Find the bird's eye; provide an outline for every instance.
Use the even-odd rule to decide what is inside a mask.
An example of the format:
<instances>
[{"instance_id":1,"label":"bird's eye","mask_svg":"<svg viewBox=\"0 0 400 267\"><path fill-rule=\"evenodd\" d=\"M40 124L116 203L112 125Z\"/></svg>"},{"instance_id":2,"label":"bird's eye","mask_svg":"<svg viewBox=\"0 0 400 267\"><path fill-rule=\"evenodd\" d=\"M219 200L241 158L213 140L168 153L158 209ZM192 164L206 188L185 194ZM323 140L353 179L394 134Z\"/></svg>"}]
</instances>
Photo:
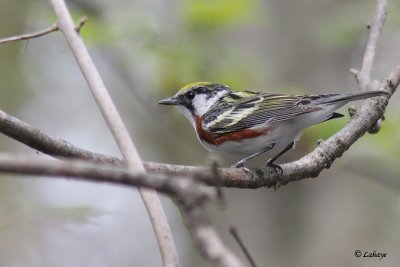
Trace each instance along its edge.
<instances>
[{"instance_id":1,"label":"bird's eye","mask_svg":"<svg viewBox=\"0 0 400 267\"><path fill-rule=\"evenodd\" d=\"M187 98L190 100L192 100L195 96L194 92L190 92L187 94Z\"/></svg>"}]
</instances>

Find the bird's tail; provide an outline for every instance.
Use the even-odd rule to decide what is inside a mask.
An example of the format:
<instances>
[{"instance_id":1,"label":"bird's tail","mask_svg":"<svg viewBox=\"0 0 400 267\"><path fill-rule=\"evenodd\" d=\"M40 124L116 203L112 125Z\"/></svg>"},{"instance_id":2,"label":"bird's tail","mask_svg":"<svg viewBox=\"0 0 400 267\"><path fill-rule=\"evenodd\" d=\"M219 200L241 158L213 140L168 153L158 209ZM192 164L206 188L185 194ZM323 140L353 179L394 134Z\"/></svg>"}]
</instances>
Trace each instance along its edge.
<instances>
[{"instance_id":1,"label":"bird's tail","mask_svg":"<svg viewBox=\"0 0 400 267\"><path fill-rule=\"evenodd\" d=\"M314 103L319 104L333 104L342 102L344 104L348 102L363 99L380 96L387 95L388 95L388 93L383 91L367 91L369 92L354 93L342 94L330 95L326 95L323 97L318 98L320 99L316 99Z\"/></svg>"}]
</instances>

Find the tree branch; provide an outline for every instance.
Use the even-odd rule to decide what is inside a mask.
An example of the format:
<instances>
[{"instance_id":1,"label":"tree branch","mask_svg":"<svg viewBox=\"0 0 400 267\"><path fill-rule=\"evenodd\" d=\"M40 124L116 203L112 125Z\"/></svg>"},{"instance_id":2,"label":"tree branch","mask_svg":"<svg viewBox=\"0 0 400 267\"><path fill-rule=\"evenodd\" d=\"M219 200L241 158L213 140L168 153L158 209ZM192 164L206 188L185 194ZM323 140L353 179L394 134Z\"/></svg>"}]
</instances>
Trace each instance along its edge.
<instances>
[{"instance_id":1,"label":"tree branch","mask_svg":"<svg viewBox=\"0 0 400 267\"><path fill-rule=\"evenodd\" d=\"M59 158L62 160L40 159L30 156L0 153L0 172L40 176L52 176L60 178L74 178L74 180L78 180L98 182L105 182L113 184L137 187L144 187L162 192L173 197L180 197L180 195L189 194L194 202L202 203L205 200L218 198L216 190L206 186L192 177L175 177L171 179L170 175L160 174L148 174L141 172L130 170L122 166L117 166L110 164L96 163L78 159L64 158Z\"/></svg>"},{"instance_id":2,"label":"tree branch","mask_svg":"<svg viewBox=\"0 0 400 267\"><path fill-rule=\"evenodd\" d=\"M70 158L84 159L103 164L111 164L119 166L124 166L123 160L113 157L88 151L75 146L64 140L51 137L39 130L0 110L0 132L26 145L43 153L59 158L67 157ZM182 211L182 215L185 220L192 238L202 254L214 266L242 266L236 256L228 249L225 246L202 209L201 205L193 205L193 200L191 192L186 198L181 197L178 203ZM145 163L146 169L155 173L161 173L165 170L171 170L166 173L167 177L171 177L170 172L178 173L180 177L184 177L183 170L188 174L198 176L207 177L212 180L213 174L208 175L210 169L184 166L177 166L155 163ZM164 189L153 186L152 188L167 193ZM199 190L197 186L193 186L194 190ZM78 168L67 168L67 170L73 170ZM140 186L146 186L149 184L138 184ZM102 179L101 178L91 177L93 179ZM49 169L46 166L45 171ZM11 171L4 169L2 171ZM34 174L40 174L38 171ZM55 173L46 173L49 175ZM107 181L111 183L116 181ZM79 173L83 176L83 173Z\"/></svg>"},{"instance_id":3,"label":"tree branch","mask_svg":"<svg viewBox=\"0 0 400 267\"><path fill-rule=\"evenodd\" d=\"M366 100L358 111L354 113L349 123L339 132L320 144L314 151L297 161L281 165L283 172L278 174L273 168L258 169L251 172L245 172L239 169L219 169L217 179L211 169L153 163L144 163L146 170L153 175L144 175L141 161L108 94L102 81L79 35L73 29L73 25L64 2L60 0L51 0L58 15L60 28L63 32L91 89L95 88L93 93L100 105L104 116L115 136L118 144L131 169L121 167L101 166L87 162L60 162L55 167L54 162L29 162L25 159L5 159L0 156L0 171L20 173L25 169L25 174L61 175L72 177L83 177L88 180L149 187L173 196L181 210L193 240L204 257L215 266L243 266L237 258L223 243L204 212L203 199L214 197L215 193L192 179L198 179L211 185L231 187L252 188L264 186L275 187L303 179L318 176L325 168L329 168L336 158L340 157L349 147L381 118L391 96ZM9 136L41 152L58 157L73 157L122 166L124 162L120 159L88 151L75 146L63 140L53 138L4 112L0 111L0 131ZM371 72L375 57L377 44L385 20L387 0L378 0L375 16L372 23L360 71L355 71L362 91L374 88L393 94L400 83L400 66L396 66L385 81L379 84L371 81ZM167 247L160 243L164 264L168 261L173 266L177 265L177 261L163 258L171 255L171 251L162 250ZM138 171L132 172L135 166ZM122 149L127 145L128 150ZM72 166L67 164L77 164Z\"/></svg>"},{"instance_id":4,"label":"tree branch","mask_svg":"<svg viewBox=\"0 0 400 267\"><path fill-rule=\"evenodd\" d=\"M371 73L375 57L376 56L377 44L379 40L387 14L387 0L377 0L375 14L373 18L372 23L368 25L369 33L363 56L361 67L360 71L353 69L351 71L355 76L360 86L362 91L366 91L368 89L367 87L371 81Z\"/></svg>"},{"instance_id":5,"label":"tree branch","mask_svg":"<svg viewBox=\"0 0 400 267\"><path fill-rule=\"evenodd\" d=\"M208 174L208 168L176 165L148 162L144 162L144 166L149 173L162 173L174 176L189 176L197 172L197 177L211 185L218 185L226 187L251 188L256 188L266 186L270 187L317 176L324 168L328 168L336 158L340 156L372 125L380 118L388 103L389 96L373 100L372 99L365 101L358 112L354 114L349 123L340 131L321 144L314 151L295 162L282 164L283 174L277 174L272 168L259 169L249 173L243 171L239 169L221 168L217 180L214 175ZM0 110L0 132L32 148L49 155L57 157L71 157L90 160L90 161L122 165L123 163L120 159L82 149L64 140L51 137L14 117ZM386 80L381 84L379 89L393 94L400 83L400 65L395 67Z\"/></svg>"},{"instance_id":6,"label":"tree branch","mask_svg":"<svg viewBox=\"0 0 400 267\"><path fill-rule=\"evenodd\" d=\"M239 259L226 247L209 220L204 211L204 205L205 201L211 199L216 200L218 196L217 190L204 185L192 177L171 177L170 175L154 174L151 175L108 164L89 162L88 161L65 159L58 161L46 159L40 159L24 156L5 154L0 154L0 172L40 176L50 176L60 178L71 178L78 180L97 182L105 182L119 185L123 185L144 187L162 192L172 197L177 203L181 210L182 215L185 220L194 241L202 254L213 266L230 267L238 267L243 266Z\"/></svg>"},{"instance_id":7,"label":"tree branch","mask_svg":"<svg viewBox=\"0 0 400 267\"><path fill-rule=\"evenodd\" d=\"M123 161L120 159L89 151L78 147L62 139L54 138L24 122L1 110L0 111L0 132L28 146L45 154L57 157L66 157L90 160L94 162L109 163L117 165L122 165Z\"/></svg>"},{"instance_id":8,"label":"tree branch","mask_svg":"<svg viewBox=\"0 0 400 267\"><path fill-rule=\"evenodd\" d=\"M235 227L231 225L229 229L229 231L245 255L252 267L257 267L257 265L254 260L249 251L240 237Z\"/></svg>"},{"instance_id":9,"label":"tree branch","mask_svg":"<svg viewBox=\"0 0 400 267\"><path fill-rule=\"evenodd\" d=\"M250 173L235 169L224 169L220 170L219 180L208 176L203 176L201 179L211 185L245 188L257 188L262 186L275 187L288 184L288 183L308 178L317 177L325 168L329 168L336 159L342 156L344 152L350 148L352 144L358 140L372 126L381 118L388 103L389 98L396 90L400 82L400 65L397 65L392 71L386 80L380 84L378 89L390 93L390 95L373 99L366 100L358 111L353 115L348 123L345 127L325 141L320 143L316 149L307 155L296 161L280 165L282 169L282 173L276 173L274 169L270 168L259 169L255 170ZM146 166L152 171L167 173L174 175L180 174L185 175L194 170L181 166L167 166L154 165L149 162Z\"/></svg>"},{"instance_id":10,"label":"tree branch","mask_svg":"<svg viewBox=\"0 0 400 267\"><path fill-rule=\"evenodd\" d=\"M208 260L211 266L220 267L242 267L244 265L234 253L226 247L206 215L203 207L199 205L188 205L188 201L186 200L178 202L182 211L181 213L186 223L188 230L191 235L192 239L204 258ZM190 194L185 197L190 199Z\"/></svg>"},{"instance_id":11,"label":"tree branch","mask_svg":"<svg viewBox=\"0 0 400 267\"><path fill-rule=\"evenodd\" d=\"M60 30L64 35L69 46L93 95L108 126L111 131L126 162L129 169L145 172L142 162L134 144L112 100L100 75L82 39L76 30L68 8L63 0L50 0L57 17L57 23ZM155 190L144 189L138 188L140 194L144 203L154 230L160 250L164 266L175 267L179 265L177 252L173 237L164 210Z\"/></svg>"},{"instance_id":12,"label":"tree branch","mask_svg":"<svg viewBox=\"0 0 400 267\"><path fill-rule=\"evenodd\" d=\"M32 39L40 37L59 30L59 28L57 24L56 23L51 26L45 29L32 33L24 34L16 36L9 37L1 39L0 40L0 44L4 44L6 43L20 41ZM87 20L87 16L83 16L78 22L77 26L73 28L79 33L81 29L85 24Z\"/></svg>"},{"instance_id":13,"label":"tree branch","mask_svg":"<svg viewBox=\"0 0 400 267\"><path fill-rule=\"evenodd\" d=\"M0 39L0 44L6 44L4 43L14 42L18 41L27 40L40 37L45 35L59 30L57 24L53 24L53 25L47 28L37 32L25 34L20 35L6 38Z\"/></svg>"}]
</instances>

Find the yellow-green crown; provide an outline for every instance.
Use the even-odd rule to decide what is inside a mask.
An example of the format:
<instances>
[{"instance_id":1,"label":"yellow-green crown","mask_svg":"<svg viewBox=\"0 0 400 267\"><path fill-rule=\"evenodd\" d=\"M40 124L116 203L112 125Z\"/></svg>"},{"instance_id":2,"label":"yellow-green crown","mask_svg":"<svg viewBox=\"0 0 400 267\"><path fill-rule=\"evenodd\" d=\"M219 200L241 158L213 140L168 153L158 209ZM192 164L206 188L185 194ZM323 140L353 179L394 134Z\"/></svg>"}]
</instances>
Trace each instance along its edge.
<instances>
[{"instance_id":1,"label":"yellow-green crown","mask_svg":"<svg viewBox=\"0 0 400 267\"><path fill-rule=\"evenodd\" d=\"M208 82L193 82L191 83L190 83L182 87L179 91L179 92L184 91L191 88L195 87L204 86L208 86L214 83Z\"/></svg>"}]
</instances>

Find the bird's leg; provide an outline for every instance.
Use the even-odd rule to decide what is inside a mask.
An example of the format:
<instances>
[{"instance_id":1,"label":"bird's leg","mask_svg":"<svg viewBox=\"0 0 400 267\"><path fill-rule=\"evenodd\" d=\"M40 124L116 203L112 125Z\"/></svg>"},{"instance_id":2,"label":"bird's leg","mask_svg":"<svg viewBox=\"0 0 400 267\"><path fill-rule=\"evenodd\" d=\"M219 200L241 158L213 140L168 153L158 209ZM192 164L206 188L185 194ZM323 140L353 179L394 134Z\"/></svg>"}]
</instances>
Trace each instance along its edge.
<instances>
[{"instance_id":1,"label":"bird's leg","mask_svg":"<svg viewBox=\"0 0 400 267\"><path fill-rule=\"evenodd\" d=\"M249 161L248 160L258 156L270 150L274 147L275 144L274 143L272 144L260 151L250 155L242 159L230 167L233 168L242 168L245 162Z\"/></svg>"},{"instance_id":2,"label":"bird's leg","mask_svg":"<svg viewBox=\"0 0 400 267\"><path fill-rule=\"evenodd\" d=\"M274 161L278 159L280 157L285 153L291 149L292 149L294 145L294 141L293 141L285 147L285 148L272 158L267 161L267 167L271 167L279 169L282 173L282 168L278 165L274 164Z\"/></svg>"}]
</instances>

